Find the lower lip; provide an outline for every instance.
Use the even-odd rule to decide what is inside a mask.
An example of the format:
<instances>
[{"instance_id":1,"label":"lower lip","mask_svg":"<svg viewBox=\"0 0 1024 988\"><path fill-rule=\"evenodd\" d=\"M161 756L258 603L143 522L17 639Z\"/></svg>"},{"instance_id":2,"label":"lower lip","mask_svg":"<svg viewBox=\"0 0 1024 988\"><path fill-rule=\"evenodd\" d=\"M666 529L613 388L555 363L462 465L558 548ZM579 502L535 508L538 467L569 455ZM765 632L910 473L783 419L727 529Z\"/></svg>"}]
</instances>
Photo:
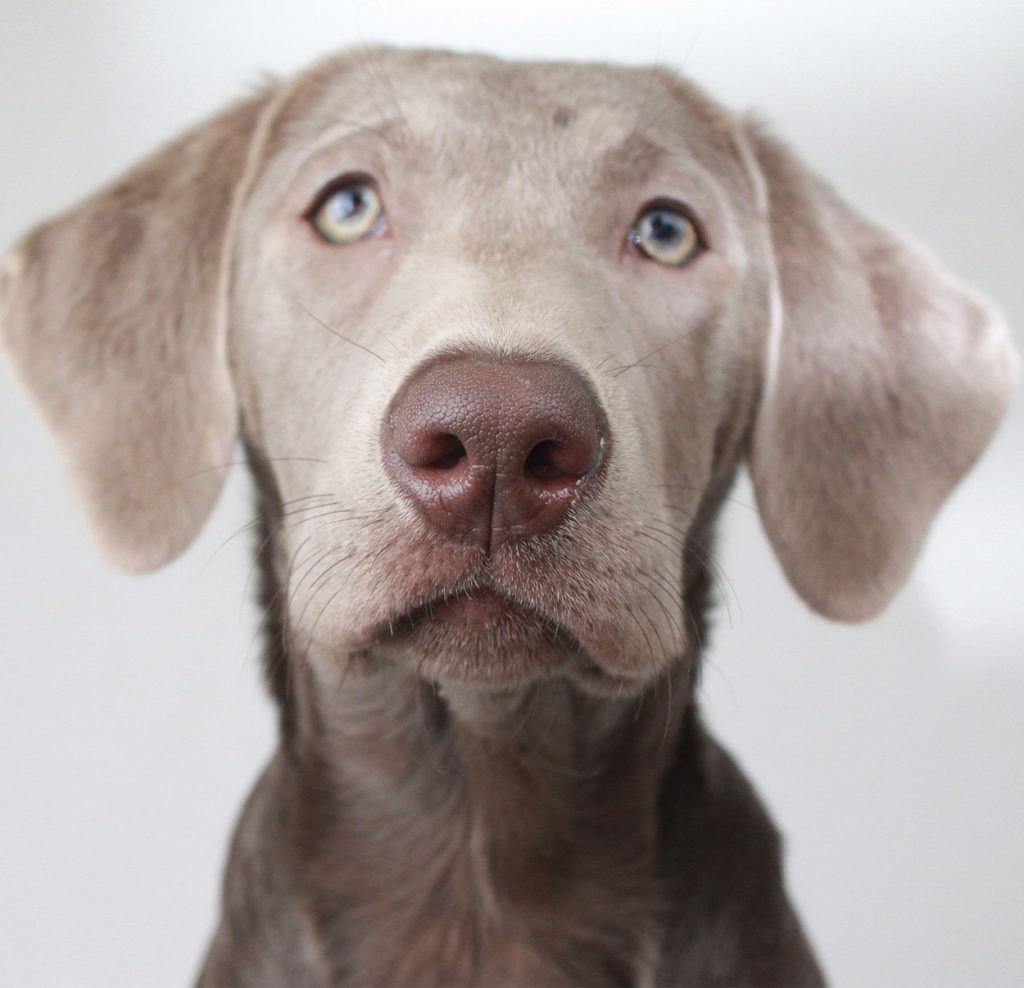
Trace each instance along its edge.
<instances>
[{"instance_id":1,"label":"lower lip","mask_svg":"<svg viewBox=\"0 0 1024 988\"><path fill-rule=\"evenodd\" d=\"M485 589L480 589L467 594L461 594L440 606L433 609L432 617L465 625L470 624L478 625L494 623L510 613L515 608L510 602Z\"/></svg>"}]
</instances>

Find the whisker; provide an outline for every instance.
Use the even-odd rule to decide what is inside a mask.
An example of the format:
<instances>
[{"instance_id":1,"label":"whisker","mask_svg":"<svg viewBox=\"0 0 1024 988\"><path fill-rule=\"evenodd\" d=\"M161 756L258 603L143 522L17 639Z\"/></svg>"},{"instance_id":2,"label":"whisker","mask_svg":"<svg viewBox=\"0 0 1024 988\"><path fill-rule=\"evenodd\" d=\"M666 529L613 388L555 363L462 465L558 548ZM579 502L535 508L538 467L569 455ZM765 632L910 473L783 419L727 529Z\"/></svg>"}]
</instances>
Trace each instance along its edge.
<instances>
[{"instance_id":1,"label":"whisker","mask_svg":"<svg viewBox=\"0 0 1024 988\"><path fill-rule=\"evenodd\" d=\"M743 615L739 597L732 582L716 559L714 554L687 530L663 520L659 524L681 535L685 540L684 553L689 552L706 568L718 591L718 595L725 607L730 626L733 627L733 618L730 600L735 602L741 622ZM647 525L653 530L670 537L667 533L652 525Z\"/></svg>"},{"instance_id":2,"label":"whisker","mask_svg":"<svg viewBox=\"0 0 1024 988\"><path fill-rule=\"evenodd\" d=\"M694 485L678 484L660 484L654 486L664 489L678 489L692 491L700 497L706 493L707 488ZM742 500L730 495L725 495L722 499L739 505L747 509L756 513L756 507ZM666 507L674 508L676 510L684 510L674 505L666 505Z\"/></svg>"},{"instance_id":3,"label":"whisker","mask_svg":"<svg viewBox=\"0 0 1024 988\"><path fill-rule=\"evenodd\" d=\"M251 582L257 567L260 563L264 553L273 539L279 534L285 523L284 518L296 515L323 507L320 502L315 505L306 505L296 508L291 508L287 511L280 511L281 519L269 528L268 533L257 548L243 588L242 601L243 605L248 595ZM333 496L329 494L325 495L310 495L282 502L281 508L301 502ZM304 545L308 538L299 545Z\"/></svg>"},{"instance_id":4,"label":"whisker","mask_svg":"<svg viewBox=\"0 0 1024 988\"><path fill-rule=\"evenodd\" d=\"M633 612L632 607L625 603L624 607L627 614L637 625L648 647L649 656L652 662L656 661L654 653L653 643L639 620Z\"/></svg>"},{"instance_id":5,"label":"whisker","mask_svg":"<svg viewBox=\"0 0 1024 988\"><path fill-rule=\"evenodd\" d=\"M251 530L257 526L263 517L262 513L259 513L246 522L216 548L204 564L200 572L201 577L217 556L229 543L242 534ZM332 495L310 495L305 498L298 498L283 503L288 505L314 498L328 497ZM295 509L296 512L304 510L313 510L321 505L313 505L306 509Z\"/></svg>"},{"instance_id":6,"label":"whisker","mask_svg":"<svg viewBox=\"0 0 1024 988\"><path fill-rule=\"evenodd\" d=\"M680 552L679 548L670 544L662 539L657 537L647 530L645 526L641 525L640 527L634 530L636 535L645 538L659 545L674 555Z\"/></svg>"},{"instance_id":7,"label":"whisker","mask_svg":"<svg viewBox=\"0 0 1024 988\"><path fill-rule=\"evenodd\" d=\"M208 568L217 556L226 546L243 533L252 530L259 522L262 516L258 515L246 522L224 541L220 543L210 556L204 563L200 571L200 577L204 576Z\"/></svg>"},{"instance_id":8,"label":"whisker","mask_svg":"<svg viewBox=\"0 0 1024 988\"><path fill-rule=\"evenodd\" d=\"M375 358L383 364L387 363L384 357L365 345L360 343L345 336L333 328L313 313L304 305L296 300L296 304L312 319L325 330L341 340L367 353Z\"/></svg>"},{"instance_id":9,"label":"whisker","mask_svg":"<svg viewBox=\"0 0 1024 988\"><path fill-rule=\"evenodd\" d=\"M321 521L328 518L336 518L345 517L350 521L356 521L372 519L376 512L360 512L358 508L342 506L332 507L320 504L321 513L304 517L290 523L293 526Z\"/></svg>"},{"instance_id":10,"label":"whisker","mask_svg":"<svg viewBox=\"0 0 1024 988\"><path fill-rule=\"evenodd\" d=\"M330 596L320 611L310 630L308 641L307 649L312 647L312 643L315 636L316 630L326 611L337 597L348 589L347 585L343 584ZM374 563L385 551L392 550L398 541L397 537L388 541L373 558ZM312 599L312 596L307 603L307 608ZM306 607L303 608L303 615L306 611ZM299 623L303 620L301 616Z\"/></svg>"},{"instance_id":11,"label":"whisker","mask_svg":"<svg viewBox=\"0 0 1024 988\"><path fill-rule=\"evenodd\" d=\"M218 470L223 470L235 467L248 466L248 461L244 459L205 467L182 476L173 481L175 485L183 483L188 480ZM267 457L263 458L269 462L308 462L328 465L328 461L319 458L291 456L283 457Z\"/></svg>"},{"instance_id":12,"label":"whisker","mask_svg":"<svg viewBox=\"0 0 1024 988\"><path fill-rule=\"evenodd\" d=\"M671 658L671 652L666 648L664 640L656 624L641 604L636 601L636 606L651 628L651 629L658 641L661 650L658 665L661 666Z\"/></svg>"},{"instance_id":13,"label":"whisker","mask_svg":"<svg viewBox=\"0 0 1024 988\"><path fill-rule=\"evenodd\" d=\"M303 561L301 565L305 570L296 582L292 583L296 573L289 573L289 589L286 608L290 612L301 589L305 582L320 563L336 552L340 550L340 545L333 543L317 555L316 549L312 552L310 557Z\"/></svg>"},{"instance_id":14,"label":"whisker","mask_svg":"<svg viewBox=\"0 0 1024 988\"><path fill-rule=\"evenodd\" d=\"M285 594L288 588L290 580L300 553L305 548L312 536L308 535L299 544L288 563L288 570L284 580L279 587L275 590L264 608L257 627L257 631L249 648L255 643L256 635L265 630L266 623L272 609Z\"/></svg>"},{"instance_id":15,"label":"whisker","mask_svg":"<svg viewBox=\"0 0 1024 988\"><path fill-rule=\"evenodd\" d=\"M656 574L649 572L642 572L639 576L650 581L667 595L669 603L678 606L678 613L673 612L650 587L646 588L662 610L671 627L679 637L680 647L684 647L686 638L682 622L682 613L685 608L682 599L675 596L672 588L661 580Z\"/></svg>"},{"instance_id":16,"label":"whisker","mask_svg":"<svg viewBox=\"0 0 1024 988\"><path fill-rule=\"evenodd\" d=\"M644 366L650 358L662 352L671 346L707 329L716 323L713 319L704 319L700 324L676 336L641 356L634 362L624 365L612 372L612 376L617 378L630 369L639 366Z\"/></svg>"},{"instance_id":17,"label":"whisker","mask_svg":"<svg viewBox=\"0 0 1024 988\"><path fill-rule=\"evenodd\" d=\"M338 566L351 559L356 553L357 549L350 549L347 553L343 552L344 547L337 545L331 545L317 560L313 565L308 568L296 587L290 598L289 608L294 602L302 585L316 569L322 563L339 552L344 553L325 568L329 572L335 570ZM323 580L324 570L313 580L317 588L308 591L305 602L296 623L298 627L302 625L305 617L317 594L324 584Z\"/></svg>"},{"instance_id":18,"label":"whisker","mask_svg":"<svg viewBox=\"0 0 1024 988\"><path fill-rule=\"evenodd\" d=\"M663 351L683 337L682 336L670 340L642 356L635 361L620 367L613 371L612 376L617 378L630 369L634 367L642 365L645 361Z\"/></svg>"}]
</instances>

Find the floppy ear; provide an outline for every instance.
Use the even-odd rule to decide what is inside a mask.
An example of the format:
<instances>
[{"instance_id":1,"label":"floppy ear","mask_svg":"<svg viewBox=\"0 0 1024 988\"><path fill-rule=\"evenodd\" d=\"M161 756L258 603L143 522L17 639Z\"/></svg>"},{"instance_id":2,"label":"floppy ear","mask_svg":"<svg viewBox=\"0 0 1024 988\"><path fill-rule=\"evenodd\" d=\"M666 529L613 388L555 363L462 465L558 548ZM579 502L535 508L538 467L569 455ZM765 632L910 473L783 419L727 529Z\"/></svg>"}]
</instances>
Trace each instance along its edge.
<instances>
[{"instance_id":1,"label":"floppy ear","mask_svg":"<svg viewBox=\"0 0 1024 988\"><path fill-rule=\"evenodd\" d=\"M980 454L1006 409L1015 382L1017 361L1001 318L986 302L946 275L926 253L861 217L807 171L777 141L756 132L749 136L765 186L778 289L762 400L752 435L750 464L761 518L778 558L795 589L816 610L829 617L856 621L879 613L907 579L937 508Z\"/></svg>"},{"instance_id":2,"label":"floppy ear","mask_svg":"<svg viewBox=\"0 0 1024 988\"><path fill-rule=\"evenodd\" d=\"M0 341L20 381L50 429L70 473L78 499L100 548L112 562L129 569L147 570L167 562L188 545L207 516L221 488L236 431L236 405L227 361L226 296L235 218L247 175L255 166L250 154L259 119L271 100L269 90L240 103L182 136L86 201L35 229L3 259L0 276Z\"/></svg>"}]
</instances>

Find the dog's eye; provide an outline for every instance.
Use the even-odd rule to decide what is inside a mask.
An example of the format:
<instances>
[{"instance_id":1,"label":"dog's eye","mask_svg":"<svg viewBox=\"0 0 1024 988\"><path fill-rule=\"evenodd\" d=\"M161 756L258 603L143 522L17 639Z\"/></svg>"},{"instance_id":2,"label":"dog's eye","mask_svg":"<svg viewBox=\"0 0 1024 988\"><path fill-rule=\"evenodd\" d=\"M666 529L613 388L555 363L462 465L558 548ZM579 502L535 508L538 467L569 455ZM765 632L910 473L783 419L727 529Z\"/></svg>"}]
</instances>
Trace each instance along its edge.
<instances>
[{"instance_id":1,"label":"dog's eye","mask_svg":"<svg viewBox=\"0 0 1024 988\"><path fill-rule=\"evenodd\" d=\"M359 240L374 232L383 217L383 207L376 189L368 181L356 179L336 186L320 197L309 212L308 217L314 228L324 240L333 243L345 244Z\"/></svg>"},{"instance_id":2,"label":"dog's eye","mask_svg":"<svg viewBox=\"0 0 1024 988\"><path fill-rule=\"evenodd\" d=\"M679 209L668 205L657 205L645 209L635 222L628 235L629 242L648 258L670 267L682 267L694 259L703 248L703 241L695 222Z\"/></svg>"}]
</instances>

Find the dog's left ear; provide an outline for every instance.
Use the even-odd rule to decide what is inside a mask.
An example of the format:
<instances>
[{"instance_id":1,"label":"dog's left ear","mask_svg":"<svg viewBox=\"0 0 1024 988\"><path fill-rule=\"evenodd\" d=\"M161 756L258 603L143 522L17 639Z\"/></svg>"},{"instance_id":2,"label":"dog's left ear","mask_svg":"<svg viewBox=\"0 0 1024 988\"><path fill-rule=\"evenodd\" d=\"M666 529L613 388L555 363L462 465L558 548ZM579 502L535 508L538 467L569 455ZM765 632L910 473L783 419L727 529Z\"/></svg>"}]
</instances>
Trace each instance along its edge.
<instances>
[{"instance_id":1,"label":"dog's left ear","mask_svg":"<svg viewBox=\"0 0 1024 988\"><path fill-rule=\"evenodd\" d=\"M34 230L0 262L0 343L22 384L53 435L90 528L106 557L126 569L147 570L170 560L193 539L220 491L236 433L236 402L227 360L226 297L235 219L245 182L253 167L253 142L273 94L268 88L194 128L79 205Z\"/></svg>"},{"instance_id":2,"label":"dog's left ear","mask_svg":"<svg viewBox=\"0 0 1024 988\"><path fill-rule=\"evenodd\" d=\"M856 621L879 613L907 579L934 515L949 492L980 455L1006 409L1015 382L1017 362L1004 323L986 302L946 275L924 252L860 216L810 173L778 141L748 129L756 182L765 189L778 290L762 398L752 436L750 464L761 520L788 578L807 603L827 617Z\"/></svg>"}]
</instances>

